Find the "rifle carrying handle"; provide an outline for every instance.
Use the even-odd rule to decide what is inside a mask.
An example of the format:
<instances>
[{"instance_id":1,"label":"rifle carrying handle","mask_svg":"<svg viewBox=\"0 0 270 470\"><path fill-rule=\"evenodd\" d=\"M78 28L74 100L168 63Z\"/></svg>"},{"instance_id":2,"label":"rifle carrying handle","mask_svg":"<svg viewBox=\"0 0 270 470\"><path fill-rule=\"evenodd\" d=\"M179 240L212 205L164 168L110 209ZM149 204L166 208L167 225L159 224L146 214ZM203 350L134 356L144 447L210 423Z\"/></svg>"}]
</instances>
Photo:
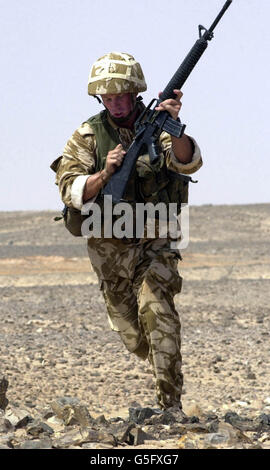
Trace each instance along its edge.
<instances>
[{"instance_id":1,"label":"rifle carrying handle","mask_svg":"<svg viewBox=\"0 0 270 470\"><path fill-rule=\"evenodd\" d=\"M159 102L163 101L170 98L175 98L174 89L181 89L186 80L204 52L208 45L207 40L202 37L196 41L193 47L190 51L169 82L166 87L163 91L159 98Z\"/></svg>"}]
</instances>

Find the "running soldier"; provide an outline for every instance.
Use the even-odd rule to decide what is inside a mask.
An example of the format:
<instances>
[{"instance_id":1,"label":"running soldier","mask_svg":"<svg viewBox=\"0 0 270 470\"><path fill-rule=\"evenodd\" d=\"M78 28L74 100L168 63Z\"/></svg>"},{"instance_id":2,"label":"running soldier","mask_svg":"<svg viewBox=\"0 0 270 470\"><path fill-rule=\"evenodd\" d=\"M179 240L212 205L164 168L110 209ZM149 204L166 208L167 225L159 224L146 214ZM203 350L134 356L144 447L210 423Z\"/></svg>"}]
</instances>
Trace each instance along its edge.
<instances>
[{"instance_id":1,"label":"running soldier","mask_svg":"<svg viewBox=\"0 0 270 470\"><path fill-rule=\"evenodd\" d=\"M174 303L174 296L181 291L182 279L178 272L179 251L171 248L170 238L148 238L144 235L139 239L133 236L132 238L98 238L92 237L88 239L87 244L90 261L97 276L107 309L109 323L112 329L117 332L126 348L143 360L149 359L155 379L157 401L160 409L176 408L182 410L181 395L183 383L181 351L180 319ZM104 55L95 62L89 75L88 94L97 97L104 106L104 110L86 121L76 130L64 148L63 154L50 166L56 173L56 180L62 200L68 208L80 210L87 201L99 201L101 197L101 190L122 163L128 148L134 137L134 123L145 107L139 94L147 89L141 65L130 54L114 52ZM172 137L163 131L159 139L160 150L160 159L154 169L149 164L149 156L143 155L137 161L135 174L129 182L126 199L135 202L151 202L155 203L172 198L169 185L162 184L167 169L187 175L195 172L202 166L202 160L200 150L195 140L185 134L180 138ZM173 119L177 119L181 108L182 91L174 90L177 98L164 101L157 107L158 111L167 110Z\"/></svg>"}]
</instances>

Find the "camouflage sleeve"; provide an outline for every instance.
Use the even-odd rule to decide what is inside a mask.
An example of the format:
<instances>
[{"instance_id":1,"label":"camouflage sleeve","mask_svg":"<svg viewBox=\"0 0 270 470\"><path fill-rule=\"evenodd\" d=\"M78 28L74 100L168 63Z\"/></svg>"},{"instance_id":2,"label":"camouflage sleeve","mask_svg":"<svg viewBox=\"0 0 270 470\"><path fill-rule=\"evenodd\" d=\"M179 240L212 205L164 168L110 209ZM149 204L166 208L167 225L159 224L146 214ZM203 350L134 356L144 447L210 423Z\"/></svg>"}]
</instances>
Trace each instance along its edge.
<instances>
[{"instance_id":1,"label":"camouflage sleeve","mask_svg":"<svg viewBox=\"0 0 270 470\"><path fill-rule=\"evenodd\" d=\"M189 136L192 141L194 145L194 149L193 156L191 162L187 163L182 163L177 159L172 150L171 138L169 134L163 131L160 137L160 142L162 149L166 156L167 166L170 169L178 173L191 174L197 171L201 167L203 163L200 149L197 143L193 138Z\"/></svg>"},{"instance_id":2,"label":"camouflage sleeve","mask_svg":"<svg viewBox=\"0 0 270 470\"><path fill-rule=\"evenodd\" d=\"M82 205L82 197L85 183L89 175L95 173L96 161L96 139L93 131L88 123L84 123L77 129L67 143L64 149L63 154L56 162L59 162L55 165L56 177L56 183L59 187L59 191L64 204L80 209Z\"/></svg>"}]
</instances>

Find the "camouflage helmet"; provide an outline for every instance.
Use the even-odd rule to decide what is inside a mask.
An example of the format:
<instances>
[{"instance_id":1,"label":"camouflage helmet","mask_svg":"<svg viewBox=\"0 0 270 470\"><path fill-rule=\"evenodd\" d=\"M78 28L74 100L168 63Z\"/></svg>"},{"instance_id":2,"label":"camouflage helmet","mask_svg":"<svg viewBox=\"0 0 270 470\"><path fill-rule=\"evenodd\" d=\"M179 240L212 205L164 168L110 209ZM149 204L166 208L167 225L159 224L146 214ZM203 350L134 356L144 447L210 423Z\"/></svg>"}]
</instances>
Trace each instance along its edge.
<instances>
[{"instance_id":1,"label":"camouflage helmet","mask_svg":"<svg viewBox=\"0 0 270 470\"><path fill-rule=\"evenodd\" d=\"M88 94L94 96L94 95L126 93L137 93L145 91L147 87L143 73L140 64L135 60L133 56L126 53L115 52L111 52L99 58L93 65L89 75L88 84Z\"/></svg>"}]
</instances>

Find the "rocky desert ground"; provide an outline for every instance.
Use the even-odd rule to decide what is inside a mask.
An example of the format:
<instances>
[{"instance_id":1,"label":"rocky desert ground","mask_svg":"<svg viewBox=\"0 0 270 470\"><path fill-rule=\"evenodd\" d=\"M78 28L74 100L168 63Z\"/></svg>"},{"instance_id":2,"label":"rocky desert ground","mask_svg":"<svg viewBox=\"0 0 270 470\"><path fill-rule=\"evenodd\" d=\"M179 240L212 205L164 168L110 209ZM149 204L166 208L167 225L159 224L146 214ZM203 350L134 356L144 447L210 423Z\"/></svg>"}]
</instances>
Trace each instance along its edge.
<instances>
[{"instance_id":1,"label":"rocky desert ground","mask_svg":"<svg viewBox=\"0 0 270 470\"><path fill-rule=\"evenodd\" d=\"M0 212L0 358L0 448L129 449L270 449L270 243L270 204L256 204L239 206L190 206L190 244L182 253L183 261L178 264L183 280L183 291L175 299L182 325L182 347L184 382L183 407L188 419L180 421L173 413L160 414L156 411L154 385L149 365L128 354L115 333L110 330L97 280L88 260L85 240L71 236L60 221L54 222L55 212Z\"/></svg>"}]
</instances>

